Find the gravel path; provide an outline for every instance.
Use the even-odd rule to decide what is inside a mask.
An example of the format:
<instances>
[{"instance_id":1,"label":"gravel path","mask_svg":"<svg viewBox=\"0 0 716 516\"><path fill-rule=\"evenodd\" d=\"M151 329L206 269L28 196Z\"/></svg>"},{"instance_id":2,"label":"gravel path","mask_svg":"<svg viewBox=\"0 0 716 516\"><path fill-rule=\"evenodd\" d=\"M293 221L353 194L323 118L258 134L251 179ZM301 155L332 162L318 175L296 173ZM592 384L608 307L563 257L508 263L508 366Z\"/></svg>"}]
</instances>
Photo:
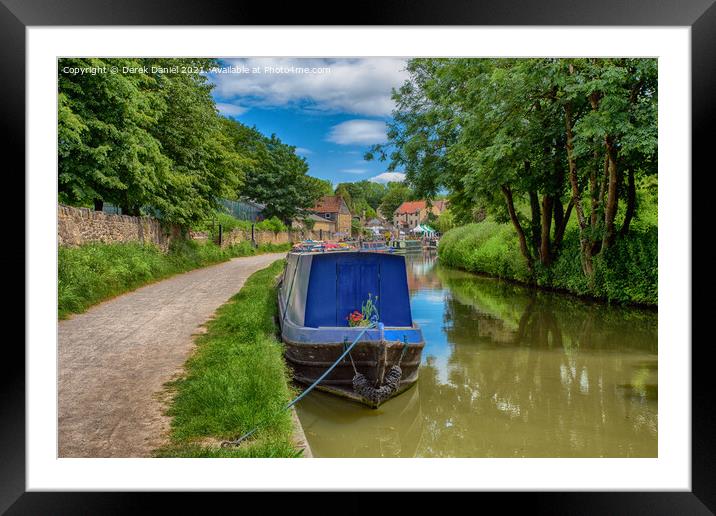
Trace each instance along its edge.
<instances>
[{"instance_id":1,"label":"gravel path","mask_svg":"<svg viewBox=\"0 0 716 516\"><path fill-rule=\"evenodd\" d=\"M193 334L201 331L199 327L212 317L216 309L237 293L251 274L284 257L285 253L238 258L216 265L182 274L136 290L90 308L87 312L59 322L58 448L60 457L147 457L156 448L165 443L169 428L169 418L163 415L163 403L159 396L165 383L178 375L193 348Z\"/></svg>"}]
</instances>

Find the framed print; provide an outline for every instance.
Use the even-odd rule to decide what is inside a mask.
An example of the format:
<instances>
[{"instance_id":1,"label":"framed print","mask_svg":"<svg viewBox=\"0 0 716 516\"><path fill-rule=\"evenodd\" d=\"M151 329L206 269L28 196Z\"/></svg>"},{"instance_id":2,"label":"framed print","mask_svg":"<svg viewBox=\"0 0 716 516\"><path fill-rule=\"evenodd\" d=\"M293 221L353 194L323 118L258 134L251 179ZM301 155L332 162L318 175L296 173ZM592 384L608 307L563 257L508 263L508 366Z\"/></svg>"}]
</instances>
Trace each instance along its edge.
<instances>
[{"instance_id":1,"label":"framed print","mask_svg":"<svg viewBox=\"0 0 716 516\"><path fill-rule=\"evenodd\" d=\"M409 10L387 4L357 11L349 26L316 19L292 6L276 15L248 5L154 5L0 0L3 58L2 111L10 131L2 143L7 156L24 147L26 218L26 349L4 375L1 509L14 514L126 504L131 496L103 491L520 491L537 510L711 514L716 505L711 477L713 418L704 348L692 343L692 227L702 221L690 212L706 189L690 171L704 154L713 112L716 8L708 1L583 5L561 3L480 5L415 3Z\"/></svg>"}]
</instances>

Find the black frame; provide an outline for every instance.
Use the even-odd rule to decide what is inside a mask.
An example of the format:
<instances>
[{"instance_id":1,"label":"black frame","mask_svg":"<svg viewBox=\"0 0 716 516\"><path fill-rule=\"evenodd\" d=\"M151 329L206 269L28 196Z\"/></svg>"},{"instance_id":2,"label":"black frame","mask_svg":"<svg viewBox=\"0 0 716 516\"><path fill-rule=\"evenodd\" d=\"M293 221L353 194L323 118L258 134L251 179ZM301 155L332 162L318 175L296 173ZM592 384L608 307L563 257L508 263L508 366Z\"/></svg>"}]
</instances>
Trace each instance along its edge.
<instances>
[{"instance_id":1,"label":"black frame","mask_svg":"<svg viewBox=\"0 0 716 516\"><path fill-rule=\"evenodd\" d=\"M663 0L657 3L646 0L602 0L596 2L561 0L484 0L472 3L467 0L444 0L432 6L430 0L395 1L367 0L360 3L349 21L356 25L467 25L690 26L692 50L692 146L693 171L701 161L705 172L712 172L714 166L707 155L711 142L709 126L716 113L716 5L713 0ZM25 30L26 26L59 25L222 25L270 24L343 25L346 21L336 16L328 20L324 13L337 12L329 7L313 11L303 2L284 3L278 9L261 2L174 0L63 0L0 0L0 48L3 77L0 81L0 123L8 129L0 144L3 156L21 156L17 170L24 166L25 104ZM606 514L716 514L716 456L713 443L716 415L709 382L708 339L692 348L692 492L604 493L513 493L496 500L505 508L515 508L515 504L526 503L531 512ZM7 340L2 361L6 364L0 377L0 511L11 514L32 514L121 513L145 507L147 502L159 500L165 510L172 500L186 505L188 495L167 494L73 493L25 493L25 401L24 354L16 341ZM353 493L346 496L339 507L350 507L350 513L366 512L379 507L371 497ZM11 267L20 268L25 255L3 260ZM18 357L12 361L6 354L12 346ZM704 223L692 216L695 229ZM692 294L706 289L706 285L698 285ZM692 258L713 257L710 252ZM496 498L494 494L484 494L480 497Z\"/></svg>"}]
</instances>

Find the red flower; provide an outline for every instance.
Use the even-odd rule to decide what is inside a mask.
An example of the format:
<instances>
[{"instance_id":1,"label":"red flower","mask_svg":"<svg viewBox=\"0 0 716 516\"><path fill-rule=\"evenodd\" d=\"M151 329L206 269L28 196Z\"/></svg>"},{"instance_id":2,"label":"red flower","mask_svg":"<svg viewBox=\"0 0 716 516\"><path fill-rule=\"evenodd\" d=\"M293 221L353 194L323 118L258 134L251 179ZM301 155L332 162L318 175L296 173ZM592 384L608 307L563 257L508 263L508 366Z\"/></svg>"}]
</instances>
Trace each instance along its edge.
<instances>
[{"instance_id":1,"label":"red flower","mask_svg":"<svg viewBox=\"0 0 716 516\"><path fill-rule=\"evenodd\" d=\"M358 310L354 310L353 312L349 314L346 318L351 324L355 324L359 323L364 319L364 315L359 311Z\"/></svg>"}]
</instances>

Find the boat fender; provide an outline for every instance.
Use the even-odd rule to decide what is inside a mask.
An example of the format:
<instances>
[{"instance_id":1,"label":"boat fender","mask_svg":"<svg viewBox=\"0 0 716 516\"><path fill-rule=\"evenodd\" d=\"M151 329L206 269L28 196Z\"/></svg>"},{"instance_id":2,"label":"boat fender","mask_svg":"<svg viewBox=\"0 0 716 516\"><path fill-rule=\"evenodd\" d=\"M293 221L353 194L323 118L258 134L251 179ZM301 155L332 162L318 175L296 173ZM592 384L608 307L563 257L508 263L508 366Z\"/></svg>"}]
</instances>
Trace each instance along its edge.
<instances>
[{"instance_id":1,"label":"boat fender","mask_svg":"<svg viewBox=\"0 0 716 516\"><path fill-rule=\"evenodd\" d=\"M389 370L385 376L385 383L377 388L372 386L367 378L361 373L357 372L352 381L354 391L358 394L376 405L389 398L397 391L402 377L402 370L399 365L393 365Z\"/></svg>"}]
</instances>

